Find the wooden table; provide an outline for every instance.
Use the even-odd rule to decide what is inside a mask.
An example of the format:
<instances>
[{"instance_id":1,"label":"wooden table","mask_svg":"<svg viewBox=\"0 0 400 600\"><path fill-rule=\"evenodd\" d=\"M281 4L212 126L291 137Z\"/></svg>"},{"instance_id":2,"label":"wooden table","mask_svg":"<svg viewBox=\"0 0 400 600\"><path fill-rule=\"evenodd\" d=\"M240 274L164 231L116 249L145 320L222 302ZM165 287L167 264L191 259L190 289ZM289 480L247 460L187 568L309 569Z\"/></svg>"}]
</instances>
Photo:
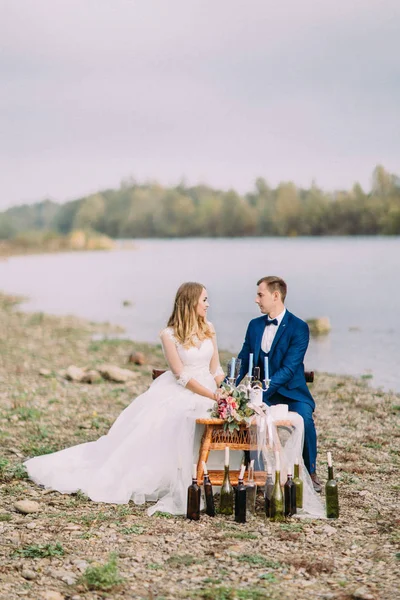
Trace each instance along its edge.
<instances>
[{"instance_id":1,"label":"wooden table","mask_svg":"<svg viewBox=\"0 0 400 600\"><path fill-rule=\"evenodd\" d=\"M202 462L207 462L209 454L211 450L225 450L226 445L232 450L253 450L257 449L257 428L255 422L249 427L245 424L241 424L239 429L231 433L224 430L224 426L225 420L215 418L213 419L197 419L196 423L205 427L201 442L197 467L197 476L198 484L201 485L203 481L203 469ZM209 473L211 483L218 486L223 484L224 471L218 470L211 470ZM285 420L274 420L274 427L284 427L293 429L293 425L291 421L287 419ZM264 471L258 471L254 474L257 485L265 485L266 474ZM237 485L239 472L230 470L230 480L233 485Z\"/></svg>"}]
</instances>

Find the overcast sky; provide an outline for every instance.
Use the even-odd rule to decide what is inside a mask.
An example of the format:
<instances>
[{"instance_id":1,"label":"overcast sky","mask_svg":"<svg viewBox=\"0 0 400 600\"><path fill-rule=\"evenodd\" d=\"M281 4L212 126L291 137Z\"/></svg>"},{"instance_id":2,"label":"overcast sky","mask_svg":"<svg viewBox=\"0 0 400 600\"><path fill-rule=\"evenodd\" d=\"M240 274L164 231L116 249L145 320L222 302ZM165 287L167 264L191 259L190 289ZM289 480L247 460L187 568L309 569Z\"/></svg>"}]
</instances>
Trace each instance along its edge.
<instances>
[{"instance_id":1,"label":"overcast sky","mask_svg":"<svg viewBox=\"0 0 400 600\"><path fill-rule=\"evenodd\" d=\"M379 163L400 175L400 0L144 0L0 0L0 208L50 197L61 202L107 187L117 187L123 178L156 179L165 184L175 184L184 177L188 183L204 182L222 188L234 187L241 192L251 189L257 176L264 176L272 186L285 179L307 187L314 178L323 189L349 188L357 179L368 190L373 168Z\"/></svg>"}]
</instances>

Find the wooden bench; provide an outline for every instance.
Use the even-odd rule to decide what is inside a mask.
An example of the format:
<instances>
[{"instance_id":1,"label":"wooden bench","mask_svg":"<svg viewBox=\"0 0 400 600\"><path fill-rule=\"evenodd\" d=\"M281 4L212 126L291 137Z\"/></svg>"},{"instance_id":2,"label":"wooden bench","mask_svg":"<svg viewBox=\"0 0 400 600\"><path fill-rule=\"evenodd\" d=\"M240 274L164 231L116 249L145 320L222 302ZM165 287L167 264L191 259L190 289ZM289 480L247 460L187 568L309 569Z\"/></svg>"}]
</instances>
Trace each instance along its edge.
<instances>
[{"instance_id":1,"label":"wooden bench","mask_svg":"<svg viewBox=\"0 0 400 600\"><path fill-rule=\"evenodd\" d=\"M257 444L256 425L248 427L246 424L241 424L239 429L231 433L224 430L224 420L216 418L201 418L196 420L196 424L205 426L200 446L197 468L197 479L200 486L203 480L203 460L206 464L211 450L224 450L227 445L232 450L251 450L257 448ZM214 485L218 486L222 485L224 475L224 471L218 470L209 470L210 481ZM256 483L261 486L265 484L266 474L264 471L256 471L254 475ZM284 427L288 429L292 429L293 425L290 420L280 420L273 423L277 427ZM230 477L232 485L236 485L238 482L239 471L230 470ZM154 369L152 373L153 379L155 379L166 371ZM314 381L314 371L306 373L306 380L310 382Z\"/></svg>"}]
</instances>

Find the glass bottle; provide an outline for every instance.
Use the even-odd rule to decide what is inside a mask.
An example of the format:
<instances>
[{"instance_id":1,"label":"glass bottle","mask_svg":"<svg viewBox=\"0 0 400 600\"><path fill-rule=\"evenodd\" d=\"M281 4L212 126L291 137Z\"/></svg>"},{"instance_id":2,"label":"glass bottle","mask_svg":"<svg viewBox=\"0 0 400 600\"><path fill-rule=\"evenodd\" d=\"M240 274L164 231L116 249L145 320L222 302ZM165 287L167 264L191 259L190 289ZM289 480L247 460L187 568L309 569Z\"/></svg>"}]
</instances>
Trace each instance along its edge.
<instances>
[{"instance_id":1,"label":"glass bottle","mask_svg":"<svg viewBox=\"0 0 400 600\"><path fill-rule=\"evenodd\" d=\"M193 520L200 520L200 488L197 483L197 465L195 464L193 465L192 484L188 487L187 498L187 518Z\"/></svg>"},{"instance_id":2,"label":"glass bottle","mask_svg":"<svg viewBox=\"0 0 400 600\"><path fill-rule=\"evenodd\" d=\"M303 508L303 482L301 478L300 477L300 472L299 461L297 457L294 466L294 476L293 481L296 487L296 506L299 510Z\"/></svg>"},{"instance_id":3,"label":"glass bottle","mask_svg":"<svg viewBox=\"0 0 400 600\"><path fill-rule=\"evenodd\" d=\"M242 465L241 470L239 476L238 484L235 490L235 521L239 523L246 523L246 509L247 491L247 487L244 485L243 480L245 469L245 465Z\"/></svg>"},{"instance_id":4,"label":"glass bottle","mask_svg":"<svg viewBox=\"0 0 400 600\"><path fill-rule=\"evenodd\" d=\"M220 502L219 513L227 515L233 515L234 491L230 481L229 472L229 447L225 447L225 458L224 477L223 482L220 493Z\"/></svg>"},{"instance_id":5,"label":"glass bottle","mask_svg":"<svg viewBox=\"0 0 400 600\"><path fill-rule=\"evenodd\" d=\"M334 478L331 452L327 452L328 464L328 480L325 485L326 505L326 514L327 518L338 518L339 516L338 486L336 481Z\"/></svg>"},{"instance_id":6,"label":"glass bottle","mask_svg":"<svg viewBox=\"0 0 400 600\"><path fill-rule=\"evenodd\" d=\"M285 510L284 512L285 516L291 516L296 514L296 487L293 480L291 472L287 476L287 481L285 482L284 489L284 498Z\"/></svg>"},{"instance_id":7,"label":"glass bottle","mask_svg":"<svg viewBox=\"0 0 400 600\"><path fill-rule=\"evenodd\" d=\"M250 399L251 402L256 405L262 405L263 401L263 390L262 383L260 379L260 367L254 367L253 376L253 380L251 384Z\"/></svg>"},{"instance_id":8,"label":"glass bottle","mask_svg":"<svg viewBox=\"0 0 400 600\"><path fill-rule=\"evenodd\" d=\"M257 485L254 479L254 460L251 460L250 464L248 468L248 480L246 484L246 491L247 489L246 498L246 503L247 509L250 513L255 514L256 497L257 489Z\"/></svg>"},{"instance_id":9,"label":"glass bottle","mask_svg":"<svg viewBox=\"0 0 400 600\"><path fill-rule=\"evenodd\" d=\"M284 520L284 497L280 481L280 461L279 452L275 452L275 461L276 465L275 478L275 483L273 489L271 500L270 517L271 521L280 521Z\"/></svg>"},{"instance_id":10,"label":"glass bottle","mask_svg":"<svg viewBox=\"0 0 400 600\"><path fill-rule=\"evenodd\" d=\"M206 514L211 517L215 517L215 508L213 492L212 485L209 478L207 467L206 463L203 460L203 471L204 469L203 486L205 499L206 509Z\"/></svg>"},{"instance_id":11,"label":"glass bottle","mask_svg":"<svg viewBox=\"0 0 400 600\"><path fill-rule=\"evenodd\" d=\"M270 517L271 511L271 500L274 486L274 482L272 476L272 472L271 472L267 470L267 479L266 479L264 495L265 501L265 512L267 517Z\"/></svg>"}]
</instances>

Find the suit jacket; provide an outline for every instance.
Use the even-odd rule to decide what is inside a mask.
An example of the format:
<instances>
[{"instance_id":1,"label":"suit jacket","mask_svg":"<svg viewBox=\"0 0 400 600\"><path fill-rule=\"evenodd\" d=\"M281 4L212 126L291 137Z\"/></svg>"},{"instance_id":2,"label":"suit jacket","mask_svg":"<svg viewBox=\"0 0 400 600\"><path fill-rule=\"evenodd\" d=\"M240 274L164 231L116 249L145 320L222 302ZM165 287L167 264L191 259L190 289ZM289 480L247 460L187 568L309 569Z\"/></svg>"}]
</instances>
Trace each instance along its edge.
<instances>
[{"instance_id":1,"label":"suit jacket","mask_svg":"<svg viewBox=\"0 0 400 600\"><path fill-rule=\"evenodd\" d=\"M264 400L268 400L274 393L278 392L289 399L308 403L315 409L315 403L305 381L304 368L304 358L309 342L309 328L307 324L287 310L277 330L268 356L269 364L270 387L264 394ZM247 374L249 365L249 354L253 352L254 365L258 366L260 357L261 343L267 318L267 314L250 321L242 348L238 356L242 360L238 383Z\"/></svg>"}]
</instances>

